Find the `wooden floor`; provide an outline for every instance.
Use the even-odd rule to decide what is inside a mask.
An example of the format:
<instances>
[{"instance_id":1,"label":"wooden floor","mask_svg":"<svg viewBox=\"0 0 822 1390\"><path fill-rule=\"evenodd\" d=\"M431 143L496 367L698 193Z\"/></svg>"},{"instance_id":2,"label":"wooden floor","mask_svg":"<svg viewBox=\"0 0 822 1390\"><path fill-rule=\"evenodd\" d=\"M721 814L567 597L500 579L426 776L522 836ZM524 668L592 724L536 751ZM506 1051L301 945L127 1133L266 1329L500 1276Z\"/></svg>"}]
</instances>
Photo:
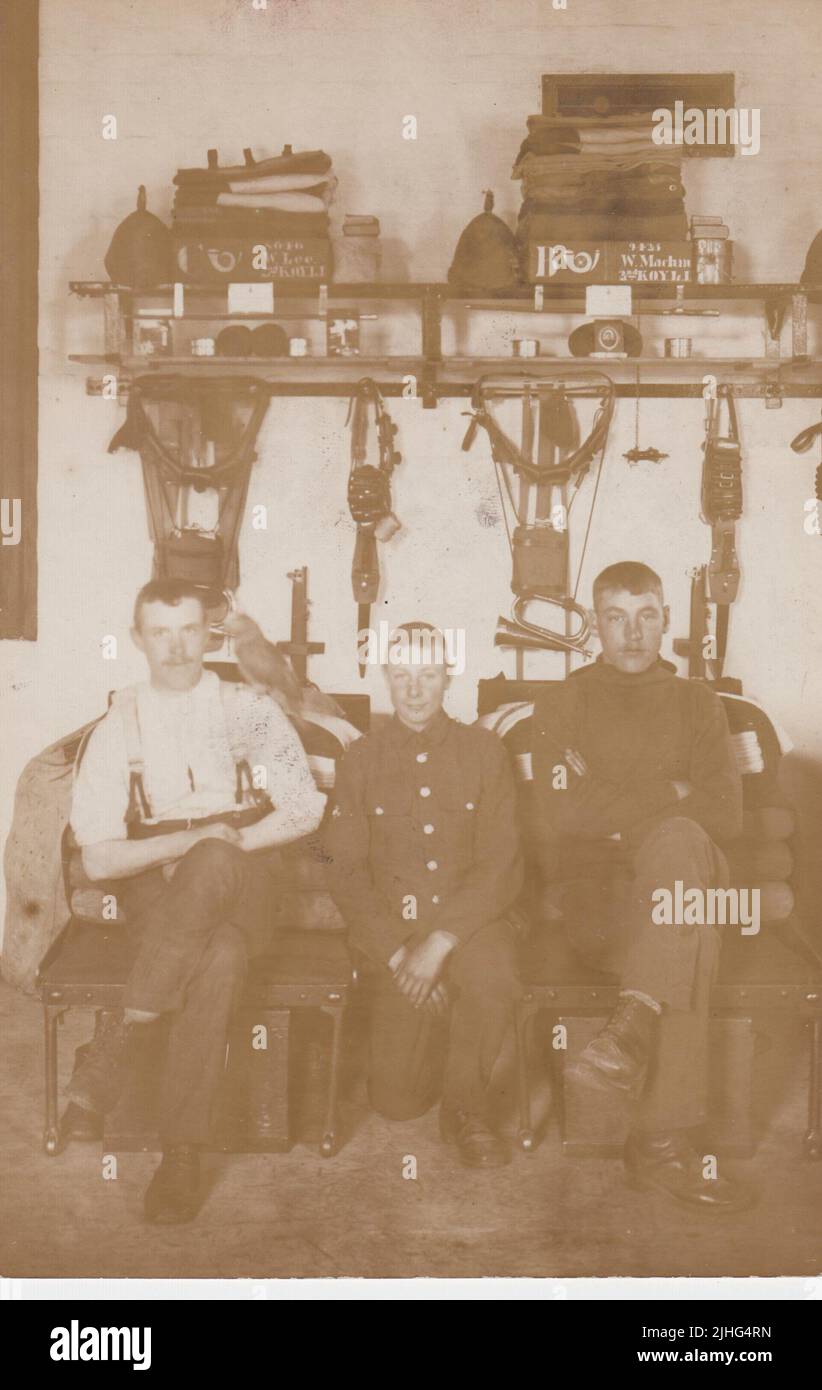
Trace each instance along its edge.
<instances>
[{"instance_id":1,"label":"wooden floor","mask_svg":"<svg viewBox=\"0 0 822 1390\"><path fill-rule=\"evenodd\" d=\"M74 1144L54 1159L42 1153L42 1035L39 1002L0 985L0 1025L4 1042L0 1059L0 1274L9 1277L130 1277L537 1276L557 1279L596 1275L651 1276L818 1275L822 1269L822 1165L803 1158L801 1142L805 1117L806 1056L799 1024L787 1038L762 1039L757 1065L758 1148L753 1158L734 1165L760 1192L757 1207L741 1215L694 1214L625 1187L619 1160L563 1158L546 1081L539 1092L548 1119L543 1140L533 1155L516 1154L510 1167L490 1174L465 1171L438 1139L436 1111L417 1122L392 1124L367 1111L361 1082L348 1090L343 1109L346 1143L336 1158L324 1160L304 1141L283 1155L211 1156L207 1161L208 1198L192 1226L158 1229L141 1224L142 1195L158 1157L142 1153L119 1154L116 1180L103 1180L100 1145ZM71 1065L74 1048L90 1034L90 1015L77 1013L61 1029L61 1083ZM417 1179L402 1177L407 1155L416 1158ZM502 1067L503 1101L511 1069Z\"/></svg>"}]
</instances>

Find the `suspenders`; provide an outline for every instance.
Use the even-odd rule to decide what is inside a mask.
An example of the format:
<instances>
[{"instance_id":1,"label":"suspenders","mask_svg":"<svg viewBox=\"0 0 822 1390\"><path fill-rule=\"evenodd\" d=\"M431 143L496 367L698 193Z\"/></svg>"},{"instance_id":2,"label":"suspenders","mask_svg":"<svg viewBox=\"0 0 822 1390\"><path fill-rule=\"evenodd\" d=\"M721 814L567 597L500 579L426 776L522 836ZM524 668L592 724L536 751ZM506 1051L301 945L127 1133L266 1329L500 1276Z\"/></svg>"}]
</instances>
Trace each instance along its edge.
<instances>
[{"instance_id":1,"label":"suspenders","mask_svg":"<svg viewBox=\"0 0 822 1390\"><path fill-rule=\"evenodd\" d=\"M136 688L131 686L115 693L112 703L119 711L124 726L129 776L129 799L125 817L126 825L130 827L152 818L151 806L144 785L145 766L142 754L142 744L138 713ZM228 739L235 766L235 800L237 807L241 809L247 794L256 808L271 807L267 793L254 787L245 743L234 734ZM220 681L220 695L225 716L225 683ZM231 727L226 717L226 727Z\"/></svg>"}]
</instances>

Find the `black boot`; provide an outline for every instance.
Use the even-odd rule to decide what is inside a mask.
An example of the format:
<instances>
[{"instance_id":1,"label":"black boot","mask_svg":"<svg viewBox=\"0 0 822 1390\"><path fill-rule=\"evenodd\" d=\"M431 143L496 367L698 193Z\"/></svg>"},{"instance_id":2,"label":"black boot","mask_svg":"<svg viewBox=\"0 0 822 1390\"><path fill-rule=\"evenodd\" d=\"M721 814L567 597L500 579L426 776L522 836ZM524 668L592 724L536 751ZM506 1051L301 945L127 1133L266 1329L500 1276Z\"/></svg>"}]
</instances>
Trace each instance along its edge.
<instances>
[{"instance_id":1,"label":"black boot","mask_svg":"<svg viewBox=\"0 0 822 1390\"><path fill-rule=\"evenodd\" d=\"M71 1101L66 1108L60 1123L61 1136L63 1140L98 1141L103 1137L103 1119L102 1115L80 1107Z\"/></svg>"},{"instance_id":2,"label":"black boot","mask_svg":"<svg viewBox=\"0 0 822 1390\"><path fill-rule=\"evenodd\" d=\"M445 1143L455 1143L461 1161L466 1167L487 1168L506 1166L511 1160L511 1152L504 1140L493 1131L484 1114L442 1105L440 1111L440 1133Z\"/></svg>"},{"instance_id":3,"label":"black boot","mask_svg":"<svg viewBox=\"0 0 822 1390\"><path fill-rule=\"evenodd\" d=\"M86 1055L75 1067L66 1091L69 1101L84 1110L103 1115L115 1107L125 1085L129 1063L133 1055L135 1038L141 1025L125 1022L121 1013L111 1016L87 1047Z\"/></svg>"},{"instance_id":4,"label":"black boot","mask_svg":"<svg viewBox=\"0 0 822 1390\"><path fill-rule=\"evenodd\" d=\"M640 1093L644 1084L653 1045L657 1014L650 1006L633 996L629 995L620 998L617 1008L601 1032L588 1043L569 1070L569 1076L589 1086L612 1089L625 1093L635 1099Z\"/></svg>"},{"instance_id":5,"label":"black boot","mask_svg":"<svg viewBox=\"0 0 822 1390\"><path fill-rule=\"evenodd\" d=\"M144 1200L144 1215L147 1222L155 1224L181 1224L192 1220L198 1210L200 1174L199 1153L193 1145L180 1144L164 1148L162 1160L147 1189Z\"/></svg>"},{"instance_id":6,"label":"black boot","mask_svg":"<svg viewBox=\"0 0 822 1390\"><path fill-rule=\"evenodd\" d=\"M659 1190L685 1206L707 1210L738 1211L751 1207L755 1199L750 1190L727 1176L705 1177L703 1159L694 1149L682 1130L654 1133L631 1133L626 1143L624 1153L626 1176L630 1185L643 1190Z\"/></svg>"}]
</instances>

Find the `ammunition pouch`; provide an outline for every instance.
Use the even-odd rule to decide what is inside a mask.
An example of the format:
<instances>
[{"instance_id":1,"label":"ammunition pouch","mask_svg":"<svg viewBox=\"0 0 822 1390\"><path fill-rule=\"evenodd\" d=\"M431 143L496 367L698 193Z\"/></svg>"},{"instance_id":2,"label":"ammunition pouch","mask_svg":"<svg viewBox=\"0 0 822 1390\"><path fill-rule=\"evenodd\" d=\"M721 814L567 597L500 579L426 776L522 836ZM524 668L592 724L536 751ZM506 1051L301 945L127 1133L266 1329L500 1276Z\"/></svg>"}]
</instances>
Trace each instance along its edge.
<instances>
[{"instance_id":1,"label":"ammunition pouch","mask_svg":"<svg viewBox=\"0 0 822 1390\"><path fill-rule=\"evenodd\" d=\"M538 593L559 597L565 593L568 556L568 530L560 531L549 525L535 526L516 526L513 535L513 564L512 589L516 595Z\"/></svg>"},{"instance_id":2,"label":"ammunition pouch","mask_svg":"<svg viewBox=\"0 0 822 1390\"><path fill-rule=\"evenodd\" d=\"M219 595L223 588L222 579L225 561L223 541L219 535L210 535L194 529L185 529L157 542L156 547L157 570L159 577L185 580Z\"/></svg>"}]
</instances>

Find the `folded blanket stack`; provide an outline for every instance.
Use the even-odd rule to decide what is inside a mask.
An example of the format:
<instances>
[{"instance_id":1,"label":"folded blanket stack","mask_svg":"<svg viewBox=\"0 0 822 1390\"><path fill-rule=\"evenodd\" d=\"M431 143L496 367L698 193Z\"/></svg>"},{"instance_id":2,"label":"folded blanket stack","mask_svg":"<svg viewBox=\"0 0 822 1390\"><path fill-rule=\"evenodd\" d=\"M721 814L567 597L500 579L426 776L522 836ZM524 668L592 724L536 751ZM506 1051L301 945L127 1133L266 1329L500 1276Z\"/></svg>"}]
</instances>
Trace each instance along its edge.
<instances>
[{"instance_id":1,"label":"folded blanket stack","mask_svg":"<svg viewBox=\"0 0 822 1390\"><path fill-rule=\"evenodd\" d=\"M173 181L176 189L172 217L174 228L190 236L216 233L232 237L261 237L279 239L290 237L329 237L329 210L338 182L332 171L332 159L323 151L295 152L286 144L281 155L257 162L246 150L244 166L220 168L215 151L209 151L208 169L179 169Z\"/></svg>"},{"instance_id":2,"label":"folded blanket stack","mask_svg":"<svg viewBox=\"0 0 822 1390\"><path fill-rule=\"evenodd\" d=\"M517 236L521 246L538 239L566 244L570 241L685 240L687 228L680 158L653 142L654 123L650 114L579 119L535 115L528 117L528 136L523 141L513 167L512 178L521 180L523 197Z\"/></svg>"}]
</instances>

